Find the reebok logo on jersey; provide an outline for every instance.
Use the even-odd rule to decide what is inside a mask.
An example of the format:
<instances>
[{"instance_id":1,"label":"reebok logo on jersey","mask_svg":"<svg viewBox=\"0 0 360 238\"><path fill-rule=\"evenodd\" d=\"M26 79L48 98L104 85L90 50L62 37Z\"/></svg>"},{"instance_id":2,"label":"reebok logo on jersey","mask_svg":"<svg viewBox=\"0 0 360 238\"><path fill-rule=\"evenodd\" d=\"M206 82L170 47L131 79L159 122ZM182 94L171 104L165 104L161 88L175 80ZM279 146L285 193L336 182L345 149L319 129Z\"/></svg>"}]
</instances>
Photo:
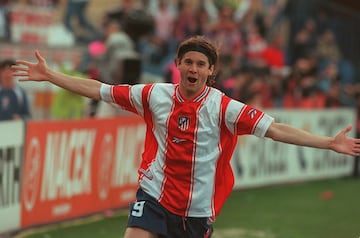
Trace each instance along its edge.
<instances>
[{"instance_id":1,"label":"reebok logo on jersey","mask_svg":"<svg viewBox=\"0 0 360 238\"><path fill-rule=\"evenodd\" d=\"M175 143L179 143L187 141L185 140L187 139L182 139L175 137L173 137L172 142Z\"/></svg>"},{"instance_id":2,"label":"reebok logo on jersey","mask_svg":"<svg viewBox=\"0 0 360 238\"><path fill-rule=\"evenodd\" d=\"M180 116L178 120L178 128L182 131L184 131L188 129L190 124L190 118L186 116Z\"/></svg>"},{"instance_id":3,"label":"reebok logo on jersey","mask_svg":"<svg viewBox=\"0 0 360 238\"><path fill-rule=\"evenodd\" d=\"M256 116L257 112L257 110L255 109L251 109L251 111L250 109L248 113L247 113L250 117L252 119Z\"/></svg>"},{"instance_id":4,"label":"reebok logo on jersey","mask_svg":"<svg viewBox=\"0 0 360 238\"><path fill-rule=\"evenodd\" d=\"M146 177L151 180L153 179L153 175L151 171L150 170L146 170L142 168L139 170L145 177Z\"/></svg>"}]
</instances>

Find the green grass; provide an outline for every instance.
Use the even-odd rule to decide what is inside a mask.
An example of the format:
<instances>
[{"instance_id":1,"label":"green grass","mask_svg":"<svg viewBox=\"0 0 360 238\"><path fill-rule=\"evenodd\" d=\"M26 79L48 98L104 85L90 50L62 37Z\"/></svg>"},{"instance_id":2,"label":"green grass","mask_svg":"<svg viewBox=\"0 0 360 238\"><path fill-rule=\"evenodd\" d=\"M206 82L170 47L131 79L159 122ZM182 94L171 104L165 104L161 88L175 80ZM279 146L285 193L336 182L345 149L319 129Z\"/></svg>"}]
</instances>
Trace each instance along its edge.
<instances>
[{"instance_id":1,"label":"green grass","mask_svg":"<svg viewBox=\"0 0 360 238\"><path fill-rule=\"evenodd\" d=\"M264 188L254 190L240 191L233 194L225 206L222 214L217 220L216 227L221 228L242 227L253 230L260 230L265 231L277 238L341 238L352 237L356 238L360 237L360 179L340 179L338 180L333 180ZM325 191L333 191L333 198L329 200L323 200L320 195Z\"/></svg>"},{"instance_id":2,"label":"green grass","mask_svg":"<svg viewBox=\"0 0 360 238\"><path fill-rule=\"evenodd\" d=\"M269 187L237 191L233 193L225 205L222 212L216 221L214 238L335 238L360 238L360 179L347 179L339 179ZM59 238L65 237L70 238L85 237L90 238L95 237L120 238L124 233L127 216L123 213L112 218L95 220L72 225L57 224L46 228L48 230L21 236L28 238ZM321 199L321 194L326 191L332 191L333 197L328 200Z\"/></svg>"}]
</instances>

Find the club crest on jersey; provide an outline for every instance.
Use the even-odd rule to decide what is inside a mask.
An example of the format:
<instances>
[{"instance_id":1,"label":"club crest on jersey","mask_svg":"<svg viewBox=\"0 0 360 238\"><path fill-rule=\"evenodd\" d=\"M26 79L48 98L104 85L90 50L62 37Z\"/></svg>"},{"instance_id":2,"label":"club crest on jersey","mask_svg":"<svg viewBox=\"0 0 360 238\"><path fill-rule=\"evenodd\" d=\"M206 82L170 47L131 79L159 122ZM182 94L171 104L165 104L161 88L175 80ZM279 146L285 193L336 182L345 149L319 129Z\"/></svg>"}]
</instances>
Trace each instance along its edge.
<instances>
[{"instance_id":1,"label":"club crest on jersey","mask_svg":"<svg viewBox=\"0 0 360 238\"><path fill-rule=\"evenodd\" d=\"M182 131L184 131L188 129L189 127L190 122L190 118L186 116L180 116L178 119L178 128Z\"/></svg>"}]
</instances>

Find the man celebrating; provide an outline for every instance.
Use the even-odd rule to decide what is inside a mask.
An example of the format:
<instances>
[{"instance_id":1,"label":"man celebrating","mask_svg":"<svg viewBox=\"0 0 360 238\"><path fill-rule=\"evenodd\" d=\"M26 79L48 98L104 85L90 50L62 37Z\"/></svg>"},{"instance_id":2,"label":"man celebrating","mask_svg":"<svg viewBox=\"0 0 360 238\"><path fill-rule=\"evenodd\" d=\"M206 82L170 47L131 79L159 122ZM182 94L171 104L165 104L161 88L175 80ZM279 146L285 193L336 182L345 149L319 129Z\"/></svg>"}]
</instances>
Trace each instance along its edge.
<instances>
[{"instance_id":1,"label":"man celebrating","mask_svg":"<svg viewBox=\"0 0 360 238\"><path fill-rule=\"evenodd\" d=\"M204 37L194 36L179 44L175 61L181 75L179 84L158 83L154 84L110 85L93 80L85 80L60 73L49 68L45 60L38 51L34 52L38 62L34 64L26 61L17 61L21 66L13 66L14 75L22 77L22 81L48 81L56 85L84 96L120 105L124 109L137 114L144 118L147 128L144 151L139 171L139 187L136 201L131 204L125 238L149 238L166 237L173 238L194 237L211 237L212 224L232 190L234 181L230 161L238 136L247 134L270 138L276 141L298 145L332 150L337 152L355 156L360 154L360 139L348 138L346 134L352 129L350 125L333 137L315 135L288 125L275 122L272 117L257 109L230 98L210 85L217 69L218 53L214 45Z\"/></svg>"}]
</instances>

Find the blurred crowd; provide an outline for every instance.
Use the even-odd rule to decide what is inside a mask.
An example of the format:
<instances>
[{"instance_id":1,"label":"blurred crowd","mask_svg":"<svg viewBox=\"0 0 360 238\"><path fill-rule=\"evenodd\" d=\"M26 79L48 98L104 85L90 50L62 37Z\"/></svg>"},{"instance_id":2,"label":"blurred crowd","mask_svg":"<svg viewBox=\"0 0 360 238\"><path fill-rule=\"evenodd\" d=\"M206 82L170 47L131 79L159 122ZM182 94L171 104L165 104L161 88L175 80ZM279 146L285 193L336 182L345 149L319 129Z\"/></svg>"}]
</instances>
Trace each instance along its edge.
<instances>
[{"instance_id":1,"label":"blurred crowd","mask_svg":"<svg viewBox=\"0 0 360 238\"><path fill-rule=\"evenodd\" d=\"M337 40L336 29L336 20L330 17L324 7L319 7L315 15L309 16L305 11L295 23L293 17L300 14L295 2L299 5L302 1L292 0L199 0L195 1L183 0L125 0L119 1L118 7L104 10L102 21L97 27L93 25L86 10L90 0L67 0L63 21L64 27L76 36L76 44L86 45L83 58L72 70L97 80L112 84L127 83L171 82L178 83L179 75L174 64L174 56L178 43L189 36L197 34L204 35L211 39L217 44L220 54L219 69L217 73L215 86L231 97L258 108L316 109L360 106L360 86L356 66L352 60L345 57ZM50 0L27 0L28 4L56 8L60 1ZM97 102L91 102L90 116L96 115L99 106ZM6 16L6 6L10 1L1 0L1 16ZM78 24L86 34L79 34L79 28L73 28L72 18L77 18ZM0 24L5 24L6 18L2 17ZM318 2L325 4L328 1L313 1ZM62 98L70 98L66 93ZM70 118L66 114L62 118Z\"/></svg>"}]
</instances>

